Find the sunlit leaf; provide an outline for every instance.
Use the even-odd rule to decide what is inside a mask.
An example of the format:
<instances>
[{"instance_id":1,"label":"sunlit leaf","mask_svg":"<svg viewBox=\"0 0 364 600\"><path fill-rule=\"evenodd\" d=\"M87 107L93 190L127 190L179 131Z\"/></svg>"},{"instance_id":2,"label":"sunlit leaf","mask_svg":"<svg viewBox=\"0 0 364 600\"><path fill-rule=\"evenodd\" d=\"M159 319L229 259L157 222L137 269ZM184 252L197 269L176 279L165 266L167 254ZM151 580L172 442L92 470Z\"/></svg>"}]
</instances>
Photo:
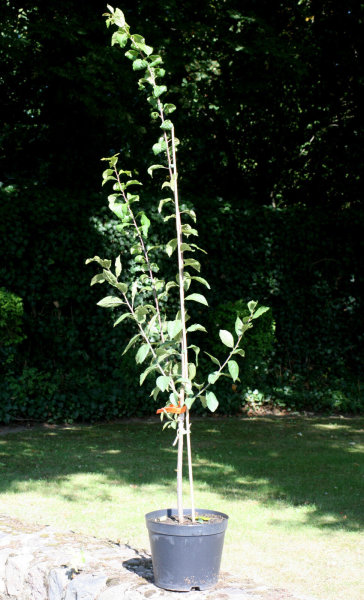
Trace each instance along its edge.
<instances>
[{"instance_id":1,"label":"sunlit leaf","mask_svg":"<svg viewBox=\"0 0 364 600\"><path fill-rule=\"evenodd\" d=\"M159 389L163 392L168 388L170 381L170 377L166 376L159 376L156 381L156 383Z\"/></svg>"},{"instance_id":2,"label":"sunlit leaf","mask_svg":"<svg viewBox=\"0 0 364 600\"><path fill-rule=\"evenodd\" d=\"M206 299L203 295L195 293L193 293L185 298L186 302L188 300L192 300L208 306L208 303Z\"/></svg>"},{"instance_id":3,"label":"sunlit leaf","mask_svg":"<svg viewBox=\"0 0 364 600\"><path fill-rule=\"evenodd\" d=\"M114 296L107 296L98 302L97 305L103 307L110 308L118 306L125 304L124 303L121 299Z\"/></svg>"},{"instance_id":4,"label":"sunlit leaf","mask_svg":"<svg viewBox=\"0 0 364 600\"><path fill-rule=\"evenodd\" d=\"M149 344L143 344L139 349L135 357L136 362L139 364L140 364L144 361L148 354L149 354L150 350Z\"/></svg>"},{"instance_id":5,"label":"sunlit leaf","mask_svg":"<svg viewBox=\"0 0 364 600\"><path fill-rule=\"evenodd\" d=\"M192 324L194 325L190 325L187 329L188 332L200 331L207 332L206 328L203 326L199 324Z\"/></svg>"},{"instance_id":6,"label":"sunlit leaf","mask_svg":"<svg viewBox=\"0 0 364 600\"><path fill-rule=\"evenodd\" d=\"M206 396L206 404L210 411L213 412L216 410L219 404L219 403L214 393L210 391L207 391Z\"/></svg>"},{"instance_id":7,"label":"sunlit leaf","mask_svg":"<svg viewBox=\"0 0 364 600\"><path fill-rule=\"evenodd\" d=\"M232 334L226 330L220 330L219 333L220 338L224 345L225 345L230 348L233 348L234 346L234 340Z\"/></svg>"},{"instance_id":8,"label":"sunlit leaf","mask_svg":"<svg viewBox=\"0 0 364 600\"><path fill-rule=\"evenodd\" d=\"M255 311L252 317L252 319L255 319L259 317L263 314L269 310L270 310L270 307L262 306Z\"/></svg>"},{"instance_id":9,"label":"sunlit leaf","mask_svg":"<svg viewBox=\"0 0 364 600\"><path fill-rule=\"evenodd\" d=\"M231 376L234 382L238 379L239 373L239 367L236 361L232 360L228 361L228 369Z\"/></svg>"},{"instance_id":10,"label":"sunlit leaf","mask_svg":"<svg viewBox=\"0 0 364 600\"><path fill-rule=\"evenodd\" d=\"M97 283L102 283L105 281L105 277L104 277L103 273L102 273L94 276L91 281L90 286L91 286Z\"/></svg>"}]
</instances>

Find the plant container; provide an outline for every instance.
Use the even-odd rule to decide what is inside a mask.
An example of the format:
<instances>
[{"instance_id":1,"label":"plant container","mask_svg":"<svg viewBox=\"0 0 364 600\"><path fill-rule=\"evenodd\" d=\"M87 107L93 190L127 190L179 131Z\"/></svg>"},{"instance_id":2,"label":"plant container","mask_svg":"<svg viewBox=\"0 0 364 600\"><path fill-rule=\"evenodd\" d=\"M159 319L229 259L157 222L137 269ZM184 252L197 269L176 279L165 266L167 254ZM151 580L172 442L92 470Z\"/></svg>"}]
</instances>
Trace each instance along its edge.
<instances>
[{"instance_id":1,"label":"plant container","mask_svg":"<svg viewBox=\"0 0 364 600\"><path fill-rule=\"evenodd\" d=\"M161 509L146 514L146 522L149 534L152 558L155 585L166 590L177 591L189 591L193 589L205 590L214 586L218 581L224 538L229 516L218 511L196 509L196 519L199 515L209 519L201 523L189 524L179 524L178 521L168 523L169 519L177 516L177 509ZM184 515L191 515L191 509L184 509Z\"/></svg>"}]
</instances>

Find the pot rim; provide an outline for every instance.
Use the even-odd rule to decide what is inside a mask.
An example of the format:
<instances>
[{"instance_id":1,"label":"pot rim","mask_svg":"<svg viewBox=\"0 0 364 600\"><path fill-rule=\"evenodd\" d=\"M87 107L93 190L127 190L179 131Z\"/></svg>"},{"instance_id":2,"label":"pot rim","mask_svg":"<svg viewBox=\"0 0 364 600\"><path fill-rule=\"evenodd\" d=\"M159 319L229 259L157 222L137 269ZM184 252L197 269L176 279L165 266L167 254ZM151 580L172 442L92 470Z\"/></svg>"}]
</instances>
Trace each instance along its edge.
<instances>
[{"instance_id":1,"label":"pot rim","mask_svg":"<svg viewBox=\"0 0 364 600\"><path fill-rule=\"evenodd\" d=\"M154 521L153 519L164 516L173 516L178 514L177 508L168 508L166 509L160 509L149 512L145 515L146 523L149 532L163 535L178 536L183 536L187 537L213 535L224 532L227 527L229 516L226 514L216 510L195 508L197 513L204 514L209 514L223 517L222 521L218 522L206 522L202 524L185 524L158 522ZM183 510L183 514L190 514L192 510L187 508Z\"/></svg>"}]
</instances>

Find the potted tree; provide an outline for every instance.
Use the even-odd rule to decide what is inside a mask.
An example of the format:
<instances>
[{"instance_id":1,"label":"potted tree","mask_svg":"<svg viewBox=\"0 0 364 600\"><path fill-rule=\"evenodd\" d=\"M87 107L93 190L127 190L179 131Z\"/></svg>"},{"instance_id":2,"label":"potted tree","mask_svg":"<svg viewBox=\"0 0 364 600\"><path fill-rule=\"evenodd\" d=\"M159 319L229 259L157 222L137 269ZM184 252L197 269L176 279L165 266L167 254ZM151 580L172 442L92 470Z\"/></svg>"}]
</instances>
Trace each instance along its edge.
<instances>
[{"instance_id":1,"label":"potted tree","mask_svg":"<svg viewBox=\"0 0 364 600\"><path fill-rule=\"evenodd\" d=\"M149 532L155 581L157 586L171 590L187 591L193 588L206 589L214 585L218 579L224 535L229 517L219 511L195 508L191 450L190 409L197 400L207 409L213 412L218 408L218 401L211 388L222 375L238 380L240 370L236 358L245 354L239 346L243 336L253 325L253 321L269 309L254 301L248 302L249 316L235 319L235 331L220 330L219 335L228 352L223 362L206 352L212 364L212 370L206 381L198 381L198 357L201 349L188 339L194 331L206 331L202 325L190 322L187 306L191 302L208 305L204 294L189 290L196 284L210 288L208 283L200 274L201 266L195 255L202 251L193 240L197 236L195 211L180 205L178 190L177 149L178 143L170 116L176 109L175 105L163 100L168 88L161 83L164 73L162 57L153 50L140 35L132 34L121 9L109 7L105 23L116 27L111 43L124 49L126 57L131 60L133 70L140 73L139 86L142 93L146 91L152 118L159 126L159 137L152 149L158 161L146 169L152 178L156 171L166 175L162 184L163 196L159 203L158 210L165 223L171 219L175 222L175 236L162 247L169 257L176 257L177 275L175 280L168 281L161 276L154 254L162 249L148 243L148 234L151 223L145 212L136 207L140 197L134 190L142 183L134 178L131 171L120 168L118 154L104 159L109 165L103 173L103 184L111 183L113 190L108 197L109 207L119 220L130 244L130 254L137 268L132 284L123 281L121 255L113 261L96 256L85 261L98 263L103 270L92 278L91 284L106 283L114 288L116 294L107 296L98 302L98 306L122 310L114 323L115 327L128 318L134 323L135 332L123 352L134 349L136 362L146 367L140 377L140 384L153 379L154 383L151 394L156 401L161 394L164 406L157 411L166 426L176 429L177 461L177 507L173 509L160 509L146 514L146 521ZM182 471L185 445L187 450L188 475L190 486L190 508L184 508L182 493ZM175 291L178 297L178 309L174 315L170 315L168 301Z\"/></svg>"}]
</instances>

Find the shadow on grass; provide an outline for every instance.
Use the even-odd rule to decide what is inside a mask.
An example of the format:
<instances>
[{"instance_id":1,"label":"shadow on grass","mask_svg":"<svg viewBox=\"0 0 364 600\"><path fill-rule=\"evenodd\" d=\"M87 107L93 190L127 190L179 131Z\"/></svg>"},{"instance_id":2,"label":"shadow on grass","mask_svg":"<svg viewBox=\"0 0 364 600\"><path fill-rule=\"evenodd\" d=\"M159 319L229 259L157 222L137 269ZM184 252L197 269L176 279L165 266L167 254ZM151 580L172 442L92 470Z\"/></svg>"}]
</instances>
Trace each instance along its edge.
<instances>
[{"instance_id":1,"label":"shadow on grass","mask_svg":"<svg viewBox=\"0 0 364 600\"><path fill-rule=\"evenodd\" d=\"M195 421L192 427L195 486L212 490L227 499L252 500L267 506L281 502L283 506L308 506L306 517L308 523L320 528L336 528L357 531L363 523L362 499L363 495L363 440L364 418L272 418L267 417L252 419L231 419L213 418ZM42 493L51 495L56 492L71 503L80 491L70 484L70 477L79 474L89 473L107 483L124 484L134 487L151 484L168 487L175 475L176 451L171 445L174 432L162 432L158 421L144 421L82 426L57 427L52 425L0 437L0 493L9 492L15 493L49 481L49 488L42 486ZM100 485L97 500L105 503L111 500L110 493ZM82 491L87 499L88 490L85 485ZM90 490L90 501L94 492Z\"/></svg>"}]
</instances>

